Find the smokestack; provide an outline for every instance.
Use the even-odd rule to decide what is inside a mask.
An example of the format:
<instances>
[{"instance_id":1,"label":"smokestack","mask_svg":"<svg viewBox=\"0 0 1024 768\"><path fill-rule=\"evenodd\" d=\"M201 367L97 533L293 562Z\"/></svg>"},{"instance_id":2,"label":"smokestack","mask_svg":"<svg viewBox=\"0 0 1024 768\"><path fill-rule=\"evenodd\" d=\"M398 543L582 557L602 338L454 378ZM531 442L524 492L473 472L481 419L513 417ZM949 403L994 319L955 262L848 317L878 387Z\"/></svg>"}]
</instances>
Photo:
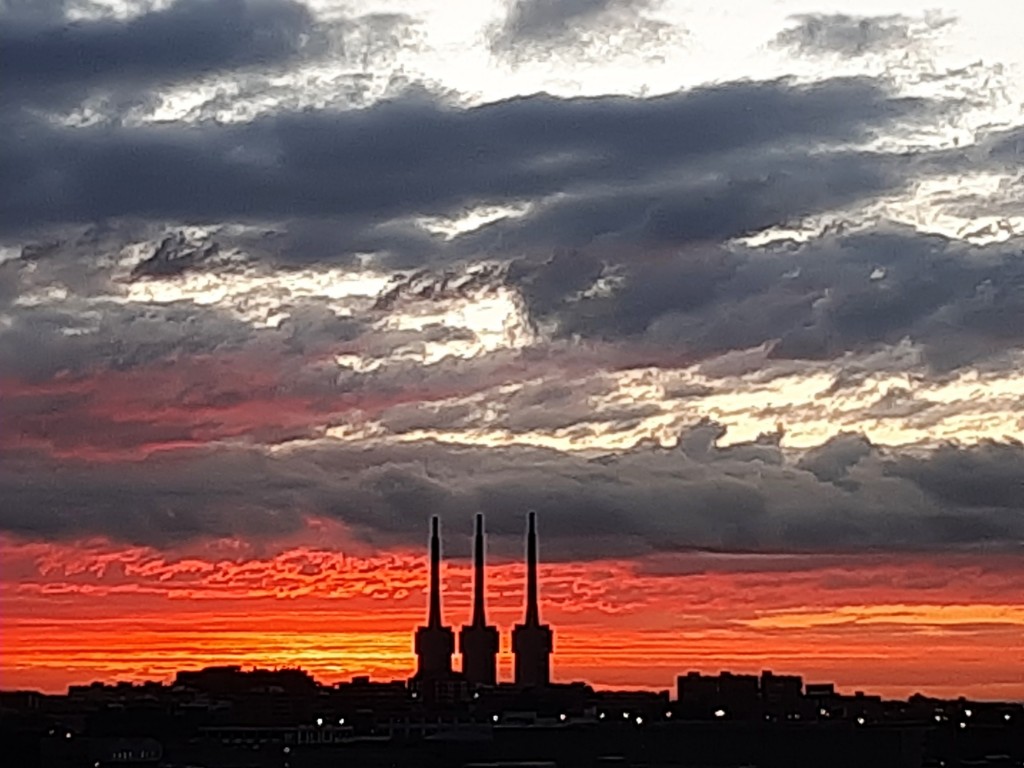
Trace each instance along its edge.
<instances>
[{"instance_id":1,"label":"smokestack","mask_svg":"<svg viewBox=\"0 0 1024 768\"><path fill-rule=\"evenodd\" d=\"M430 566L430 600L428 620L428 627L435 628L441 627L440 568L440 552L439 517L435 515L432 519L432 528L430 548L431 561Z\"/></svg>"},{"instance_id":2,"label":"smokestack","mask_svg":"<svg viewBox=\"0 0 1024 768\"><path fill-rule=\"evenodd\" d=\"M538 594L537 554L536 513L531 511L528 515L527 562L527 600L525 620L524 625L533 627L540 625L539 613Z\"/></svg>"},{"instance_id":3,"label":"smokestack","mask_svg":"<svg viewBox=\"0 0 1024 768\"><path fill-rule=\"evenodd\" d=\"M477 627L482 627L486 625L485 606L485 573L483 515L477 513L476 518L474 549L474 598L472 624Z\"/></svg>"},{"instance_id":4,"label":"smokestack","mask_svg":"<svg viewBox=\"0 0 1024 768\"><path fill-rule=\"evenodd\" d=\"M474 596L471 623L463 626L459 636L459 642L463 660L462 670L465 681L472 686L494 686L497 680L497 656L500 644L500 638L497 628L486 624L485 603L484 523L482 514L476 514L474 549Z\"/></svg>"},{"instance_id":5,"label":"smokestack","mask_svg":"<svg viewBox=\"0 0 1024 768\"><path fill-rule=\"evenodd\" d=\"M538 590L536 514L531 511L528 516L527 547L527 582L526 613L524 623L515 627L512 636L512 648L514 656L515 685L524 688L542 688L550 685L550 658L553 651L553 633L550 626L540 624Z\"/></svg>"}]
</instances>

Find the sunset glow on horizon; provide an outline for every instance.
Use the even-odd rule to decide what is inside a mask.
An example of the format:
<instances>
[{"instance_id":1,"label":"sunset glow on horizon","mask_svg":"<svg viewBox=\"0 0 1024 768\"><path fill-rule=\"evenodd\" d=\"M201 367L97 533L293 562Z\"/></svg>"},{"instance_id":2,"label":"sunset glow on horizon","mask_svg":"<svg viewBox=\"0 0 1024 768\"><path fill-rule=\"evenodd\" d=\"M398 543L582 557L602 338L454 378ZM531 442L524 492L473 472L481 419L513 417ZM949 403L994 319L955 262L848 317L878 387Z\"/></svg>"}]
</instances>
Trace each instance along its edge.
<instances>
[{"instance_id":1,"label":"sunset glow on horizon","mask_svg":"<svg viewBox=\"0 0 1024 768\"><path fill-rule=\"evenodd\" d=\"M956 558L946 565L888 557L791 557L781 571L776 558L684 555L633 560L550 564L542 567L542 614L555 628L554 678L560 681L584 680L600 687L666 689L685 671L788 672L858 690L903 697L913 693L1008 700L1024 698L1024 683L1004 659L1022 648L1024 570L1015 558ZM185 556L177 560L145 548L119 549L108 544L30 546L4 543L5 654L2 671L3 687L58 691L95 680L170 681L178 670L225 664L268 667L299 666L328 684L364 674L377 679L406 679L413 670L412 631L425 617L426 562L421 554L407 552L378 557L350 557L319 548L300 547L246 561ZM522 618L523 565L510 561L488 568L488 612L503 632L499 671L508 680L511 660L507 631ZM464 561L444 567L444 619L456 628L469 621L470 569Z\"/></svg>"}]
</instances>

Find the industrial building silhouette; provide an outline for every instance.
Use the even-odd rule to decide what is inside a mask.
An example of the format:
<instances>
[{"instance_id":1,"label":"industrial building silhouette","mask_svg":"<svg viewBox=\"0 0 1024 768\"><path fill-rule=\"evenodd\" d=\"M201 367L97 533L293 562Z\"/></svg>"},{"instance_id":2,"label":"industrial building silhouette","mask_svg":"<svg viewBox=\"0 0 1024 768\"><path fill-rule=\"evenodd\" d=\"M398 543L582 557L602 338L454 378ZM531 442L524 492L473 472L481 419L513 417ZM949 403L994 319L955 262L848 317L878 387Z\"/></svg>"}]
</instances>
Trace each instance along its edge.
<instances>
[{"instance_id":1,"label":"industrial building silhouette","mask_svg":"<svg viewBox=\"0 0 1024 768\"><path fill-rule=\"evenodd\" d=\"M452 667L457 637L443 619L440 573L442 552L439 518L430 519L429 595L426 622L415 629L416 670L408 680L376 682L365 676L323 685L300 668L242 670L238 665L179 671L170 685L157 682L71 685L65 697L30 691L0 691L0 741L14 764L28 768L90 768L133 765L142 768L179 768L192 765L242 765L263 768L320 768L339 764L401 768L467 768L485 765L546 765L569 768L664 766L668 768L803 768L807 766L898 768L1017 768L1024 764L1024 704L1003 702L944 701L916 695L905 701L885 701L879 696L839 693L831 683L806 684L798 675L688 672L677 677L674 700L668 691L597 690L585 682L551 682L552 628L540 622L537 519L532 512L527 517L524 619L510 631L515 671L512 682L497 681L498 629L487 623L484 518L475 519L473 605L470 620L457 634L463 669Z\"/></svg>"},{"instance_id":2,"label":"industrial building silhouette","mask_svg":"<svg viewBox=\"0 0 1024 768\"><path fill-rule=\"evenodd\" d=\"M439 517L431 518L430 541L430 578L427 623L416 630L414 644L417 661L417 668L412 683L428 695L438 696L447 684L462 682L472 687L497 685L497 658L500 642L499 630L486 622L485 539L483 514L476 514L474 539L474 590L471 623L462 627L459 636L459 649L463 659L462 672L455 672L451 661L455 648L454 630L443 623L440 576L441 550ZM540 688L550 685L553 636L551 627L540 622L538 574L538 551L536 513L529 512L526 539L527 578L524 622L513 627L512 646L514 658L514 685L521 688Z\"/></svg>"}]
</instances>

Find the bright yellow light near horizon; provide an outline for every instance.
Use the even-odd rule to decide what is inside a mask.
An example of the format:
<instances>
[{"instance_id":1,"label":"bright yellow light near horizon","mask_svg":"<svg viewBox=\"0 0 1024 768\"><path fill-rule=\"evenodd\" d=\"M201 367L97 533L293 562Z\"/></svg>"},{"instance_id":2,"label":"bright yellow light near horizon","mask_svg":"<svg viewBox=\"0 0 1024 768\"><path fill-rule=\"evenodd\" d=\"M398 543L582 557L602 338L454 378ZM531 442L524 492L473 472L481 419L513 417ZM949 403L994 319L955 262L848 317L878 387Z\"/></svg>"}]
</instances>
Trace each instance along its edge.
<instances>
[{"instance_id":1,"label":"bright yellow light near horizon","mask_svg":"<svg viewBox=\"0 0 1024 768\"><path fill-rule=\"evenodd\" d=\"M953 627L966 624L1004 624L1024 626L1024 606L992 604L913 604L843 606L827 611L818 610L796 609L771 612L753 619L737 620L744 626L761 629L800 629L850 623L873 624L927 625L934 627Z\"/></svg>"}]
</instances>

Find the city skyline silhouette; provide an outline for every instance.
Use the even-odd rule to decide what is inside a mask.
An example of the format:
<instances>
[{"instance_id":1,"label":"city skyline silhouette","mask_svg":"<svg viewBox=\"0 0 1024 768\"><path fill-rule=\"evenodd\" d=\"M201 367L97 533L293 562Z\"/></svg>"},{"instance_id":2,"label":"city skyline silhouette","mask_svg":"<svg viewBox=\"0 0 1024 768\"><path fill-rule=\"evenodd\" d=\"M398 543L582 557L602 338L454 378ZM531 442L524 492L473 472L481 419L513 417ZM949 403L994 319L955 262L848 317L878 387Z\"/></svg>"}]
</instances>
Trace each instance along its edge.
<instances>
[{"instance_id":1,"label":"city skyline silhouette","mask_svg":"<svg viewBox=\"0 0 1024 768\"><path fill-rule=\"evenodd\" d=\"M444 603L458 593L445 591L441 574L444 563L441 517L436 515L429 517L427 598L424 623L411 632L416 667L406 675L396 675L395 680L407 680L413 691L424 691L434 684L455 684L467 686L467 691L479 686L509 685L521 689L543 689L549 685L588 684L587 680L557 682L552 676L553 629L540 621L541 589L538 566L539 537L536 512L525 513L526 527L524 542L525 577L522 589L522 621L511 624L505 632L487 623L486 554L485 514L475 513L472 552L472 615L457 635L445 620ZM756 675L720 669L713 672L705 670L680 672L675 683L681 699L684 680L694 678L697 685L703 680L725 679L751 682L757 690ZM511 678L501 680L498 657L503 646L512 651ZM270 664L269 668L308 674L300 665L280 665ZM230 663L222 666L206 665L211 669L242 671L244 665ZM774 674L769 670L761 670L761 685ZM804 679L798 674L778 678L789 681ZM260 664L251 664L252 673L260 672ZM355 674L351 678L371 680L369 676Z\"/></svg>"}]
</instances>

